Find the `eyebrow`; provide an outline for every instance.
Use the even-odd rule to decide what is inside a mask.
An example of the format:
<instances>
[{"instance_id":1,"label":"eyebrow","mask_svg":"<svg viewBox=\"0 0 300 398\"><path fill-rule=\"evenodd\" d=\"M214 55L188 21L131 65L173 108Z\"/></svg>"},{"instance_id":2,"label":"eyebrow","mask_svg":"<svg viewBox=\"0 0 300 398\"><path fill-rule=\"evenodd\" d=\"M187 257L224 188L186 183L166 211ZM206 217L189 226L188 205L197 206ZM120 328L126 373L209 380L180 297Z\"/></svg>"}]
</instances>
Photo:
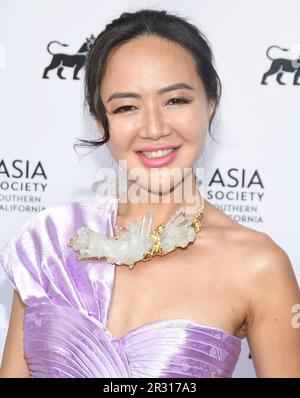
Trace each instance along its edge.
<instances>
[{"instance_id":1,"label":"eyebrow","mask_svg":"<svg viewBox=\"0 0 300 398\"><path fill-rule=\"evenodd\" d=\"M179 89L183 89L194 90L194 88L190 85L186 83L180 82L182 83L176 83L160 89L158 92L159 96L167 92ZM114 99L119 98L143 98L140 94L132 92L115 92L109 97L107 102L109 102Z\"/></svg>"}]
</instances>

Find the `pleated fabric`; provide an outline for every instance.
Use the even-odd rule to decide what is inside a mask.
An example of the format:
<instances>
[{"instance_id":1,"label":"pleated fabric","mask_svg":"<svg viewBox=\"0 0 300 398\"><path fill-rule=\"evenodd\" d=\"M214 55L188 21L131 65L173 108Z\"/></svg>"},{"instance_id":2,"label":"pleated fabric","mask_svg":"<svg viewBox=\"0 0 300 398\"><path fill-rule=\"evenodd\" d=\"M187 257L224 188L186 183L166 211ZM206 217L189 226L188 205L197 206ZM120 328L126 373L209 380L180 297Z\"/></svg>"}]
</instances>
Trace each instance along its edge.
<instances>
[{"instance_id":1,"label":"pleated fabric","mask_svg":"<svg viewBox=\"0 0 300 398\"><path fill-rule=\"evenodd\" d=\"M73 378L131 378L162 377L166 378L195 377L231 377L239 357L241 349L241 339L223 330L180 318L154 321L130 331L120 338L115 338L107 328L109 314L113 293L116 266L103 260L77 260L75 251L66 245L79 228L84 226L108 236L113 236L119 202L113 199L100 204L94 203L71 202L48 208L38 213L25 223L16 236L5 244L0 253L0 263L26 306L24 316L24 353L32 377Z\"/></svg>"}]
</instances>

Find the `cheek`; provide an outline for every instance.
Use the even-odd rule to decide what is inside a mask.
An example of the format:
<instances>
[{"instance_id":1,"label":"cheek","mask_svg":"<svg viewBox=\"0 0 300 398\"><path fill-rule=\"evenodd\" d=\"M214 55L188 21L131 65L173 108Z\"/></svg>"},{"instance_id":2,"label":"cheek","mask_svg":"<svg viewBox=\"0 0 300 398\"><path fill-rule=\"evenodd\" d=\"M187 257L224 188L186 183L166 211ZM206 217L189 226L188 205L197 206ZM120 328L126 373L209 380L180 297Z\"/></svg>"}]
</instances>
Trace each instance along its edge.
<instances>
[{"instance_id":1,"label":"cheek","mask_svg":"<svg viewBox=\"0 0 300 398\"><path fill-rule=\"evenodd\" d=\"M134 124L132 120L125 120L123 117L118 120L109 121L110 139L112 148L119 151L125 151L131 144L134 138Z\"/></svg>"},{"instance_id":2,"label":"cheek","mask_svg":"<svg viewBox=\"0 0 300 398\"><path fill-rule=\"evenodd\" d=\"M188 112L179 114L175 117L177 118L173 120L173 125L175 129L179 132L186 143L197 144L201 144L204 139L205 139L206 133L208 126L208 120L207 115L199 109L192 109Z\"/></svg>"},{"instance_id":3,"label":"cheek","mask_svg":"<svg viewBox=\"0 0 300 398\"><path fill-rule=\"evenodd\" d=\"M131 130L127 129L126 123L121 123L119 128L114 124L110 124L110 136L109 140L106 144L108 149L116 161L128 158L128 150L131 149L133 139Z\"/></svg>"},{"instance_id":4,"label":"cheek","mask_svg":"<svg viewBox=\"0 0 300 398\"><path fill-rule=\"evenodd\" d=\"M174 117L181 118L186 123L192 122L197 124L201 123L201 124L206 122L207 121L208 113L208 104L201 98L194 98L194 100L189 104L185 104L179 105L174 113Z\"/></svg>"}]
</instances>

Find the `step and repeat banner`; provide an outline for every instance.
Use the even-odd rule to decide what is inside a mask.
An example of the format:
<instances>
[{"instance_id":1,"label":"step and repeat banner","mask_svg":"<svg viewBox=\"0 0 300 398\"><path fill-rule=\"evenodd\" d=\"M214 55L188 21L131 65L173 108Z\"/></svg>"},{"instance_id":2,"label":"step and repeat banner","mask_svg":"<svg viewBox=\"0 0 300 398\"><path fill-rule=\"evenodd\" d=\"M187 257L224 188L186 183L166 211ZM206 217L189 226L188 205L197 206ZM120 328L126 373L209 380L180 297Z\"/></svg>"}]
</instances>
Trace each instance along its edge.
<instances>
[{"instance_id":1,"label":"step and repeat banner","mask_svg":"<svg viewBox=\"0 0 300 398\"><path fill-rule=\"evenodd\" d=\"M200 163L205 169L205 195L209 202L242 224L267 233L288 253L299 282L300 278L299 228L300 222L298 200L300 193L298 180L300 136L299 120L300 100L300 2L296 0L276 1L203 0L167 1L127 1L111 0L107 3L96 0L75 1L67 0L0 0L0 247L13 237L24 223L36 213L47 207L71 201L96 201L92 188L98 168L114 164L105 146L91 152L72 149L77 138L99 138L97 129L84 106L83 89L83 67L86 55L95 38L109 21L126 11L134 11L140 8L166 9L185 17L198 26L208 38L214 54L216 67L223 85L223 95L212 133L217 142L208 137ZM0 359L3 351L11 309L12 286L0 270ZM243 339L242 352L233 377L256 377L246 339Z\"/></svg>"}]
</instances>

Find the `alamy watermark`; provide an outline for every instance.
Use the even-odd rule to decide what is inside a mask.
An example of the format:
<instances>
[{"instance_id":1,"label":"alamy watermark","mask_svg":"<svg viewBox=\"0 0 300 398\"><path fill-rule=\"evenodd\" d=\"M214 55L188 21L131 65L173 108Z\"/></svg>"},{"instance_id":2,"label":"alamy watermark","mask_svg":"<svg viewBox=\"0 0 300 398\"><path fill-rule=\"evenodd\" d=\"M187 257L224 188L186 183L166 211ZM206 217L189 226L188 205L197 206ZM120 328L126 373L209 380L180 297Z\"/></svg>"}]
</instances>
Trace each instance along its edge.
<instances>
[{"instance_id":1,"label":"alamy watermark","mask_svg":"<svg viewBox=\"0 0 300 398\"><path fill-rule=\"evenodd\" d=\"M294 304L292 307L291 312L296 313L292 318L292 327L295 328L300 328L300 304Z\"/></svg>"},{"instance_id":2,"label":"alamy watermark","mask_svg":"<svg viewBox=\"0 0 300 398\"><path fill-rule=\"evenodd\" d=\"M123 160L119 162L119 167L117 171L113 168L107 167L103 167L97 171L96 180L92 188L96 194L98 202L107 197L113 197L118 198L120 203L125 203L130 202L135 204L140 203L177 203L194 204L196 197L200 195L204 200L204 168L200 167L194 168L152 168L148 170L142 167L137 167L127 171L127 161ZM193 186L197 188L198 192L193 189Z\"/></svg>"}]
</instances>

